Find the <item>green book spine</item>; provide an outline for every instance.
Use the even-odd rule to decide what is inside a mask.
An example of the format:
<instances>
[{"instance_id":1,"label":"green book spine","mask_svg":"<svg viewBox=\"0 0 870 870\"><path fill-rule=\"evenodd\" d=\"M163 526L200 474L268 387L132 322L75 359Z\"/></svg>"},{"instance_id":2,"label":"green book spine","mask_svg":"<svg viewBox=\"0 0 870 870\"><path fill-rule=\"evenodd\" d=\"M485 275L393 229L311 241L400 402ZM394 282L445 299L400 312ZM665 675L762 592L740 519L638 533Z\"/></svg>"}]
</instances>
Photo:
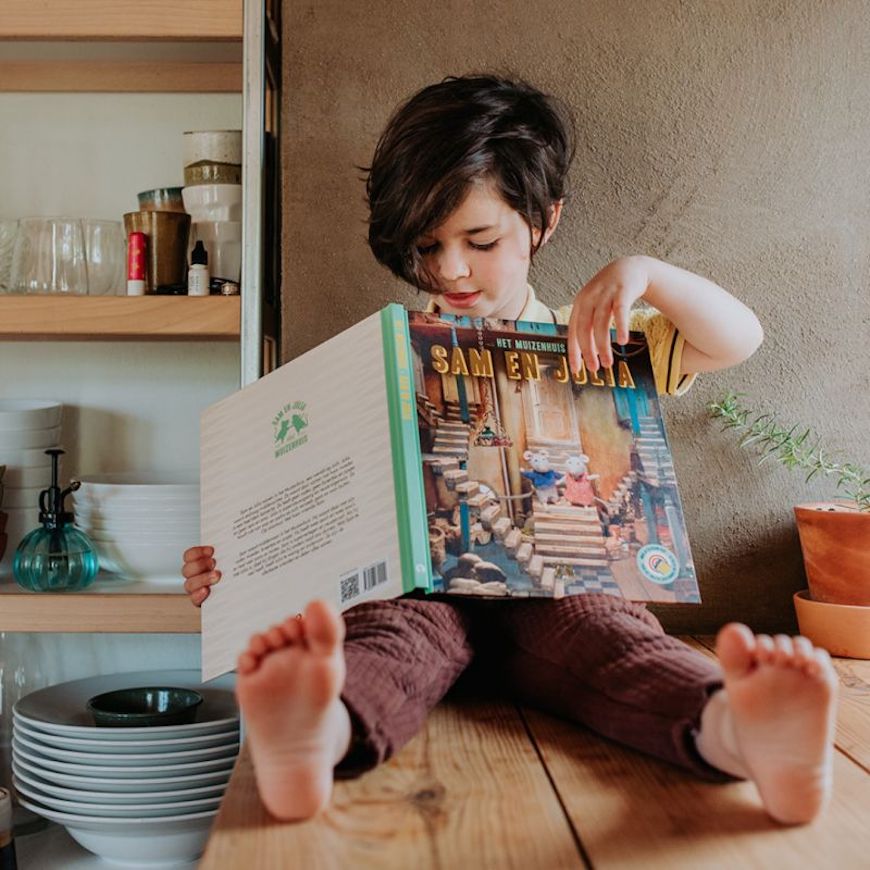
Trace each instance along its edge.
<instances>
[{"instance_id":1,"label":"green book spine","mask_svg":"<svg viewBox=\"0 0 870 870\"><path fill-rule=\"evenodd\" d=\"M401 305L394 303L381 310L381 317L396 500L403 584L406 592L419 588L431 591L433 583L425 501L413 374L411 366L411 348L407 313Z\"/></svg>"}]
</instances>

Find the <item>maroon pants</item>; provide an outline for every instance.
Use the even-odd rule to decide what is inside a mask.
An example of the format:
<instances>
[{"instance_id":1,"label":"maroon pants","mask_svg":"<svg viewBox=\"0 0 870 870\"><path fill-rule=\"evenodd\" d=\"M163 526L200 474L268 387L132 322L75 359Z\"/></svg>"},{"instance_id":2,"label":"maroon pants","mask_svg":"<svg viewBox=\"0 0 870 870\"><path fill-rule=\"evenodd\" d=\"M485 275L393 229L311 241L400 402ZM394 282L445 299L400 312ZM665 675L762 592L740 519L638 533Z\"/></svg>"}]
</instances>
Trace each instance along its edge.
<instances>
[{"instance_id":1,"label":"maroon pants","mask_svg":"<svg viewBox=\"0 0 870 870\"><path fill-rule=\"evenodd\" d=\"M361 604L344 613L347 629L345 644L347 678L342 698L352 716L353 736L350 751L335 770L338 777L356 776L390 757L420 730L428 714L475 658L493 673L512 699L581 724L606 737L688 769L707 779L726 780L731 778L705 763L695 748L693 736L708 697L723 685L719 664L664 633L659 621L642 606L605 594L585 594L565 598L498 601L442 596L412 597Z\"/></svg>"}]
</instances>

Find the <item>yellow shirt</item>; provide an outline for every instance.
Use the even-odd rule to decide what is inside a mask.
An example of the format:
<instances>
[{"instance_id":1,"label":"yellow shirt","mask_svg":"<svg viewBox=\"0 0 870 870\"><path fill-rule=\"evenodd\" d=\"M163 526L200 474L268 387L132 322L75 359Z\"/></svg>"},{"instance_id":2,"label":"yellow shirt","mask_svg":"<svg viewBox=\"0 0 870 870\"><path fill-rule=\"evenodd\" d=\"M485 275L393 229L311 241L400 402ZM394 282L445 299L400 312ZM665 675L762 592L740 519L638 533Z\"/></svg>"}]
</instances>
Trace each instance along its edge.
<instances>
[{"instance_id":1,"label":"yellow shirt","mask_svg":"<svg viewBox=\"0 0 870 870\"><path fill-rule=\"evenodd\" d=\"M662 313L651 307L634 308L630 315L630 330L645 332L648 343L656 387L659 394L681 395L689 389L696 378L695 374L680 374L682 353L685 341L674 325ZM533 322L551 322L567 325L571 314L572 304L553 310L537 299L534 289L530 286L526 303L517 320ZM426 306L427 312L437 312L438 308L433 299Z\"/></svg>"}]
</instances>

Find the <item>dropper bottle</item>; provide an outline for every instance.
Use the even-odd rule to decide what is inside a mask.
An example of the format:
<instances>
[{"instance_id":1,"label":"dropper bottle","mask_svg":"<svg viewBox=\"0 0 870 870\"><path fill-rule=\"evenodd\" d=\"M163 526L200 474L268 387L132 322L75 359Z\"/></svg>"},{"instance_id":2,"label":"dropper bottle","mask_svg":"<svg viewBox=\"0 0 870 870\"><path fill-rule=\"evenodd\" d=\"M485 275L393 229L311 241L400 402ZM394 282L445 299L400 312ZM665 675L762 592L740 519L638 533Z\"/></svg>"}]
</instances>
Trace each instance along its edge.
<instances>
[{"instance_id":1,"label":"dropper bottle","mask_svg":"<svg viewBox=\"0 0 870 870\"><path fill-rule=\"evenodd\" d=\"M92 583L99 569L97 553L89 537L73 525L74 515L64 507L65 498L81 486L80 481L72 481L68 489L62 490L58 484L59 457L65 453L62 449L52 448L45 451L52 459L52 485L40 493L39 500L41 526L28 533L18 546L13 561L13 574L17 583L25 589L40 592L79 590L87 587Z\"/></svg>"}]
</instances>

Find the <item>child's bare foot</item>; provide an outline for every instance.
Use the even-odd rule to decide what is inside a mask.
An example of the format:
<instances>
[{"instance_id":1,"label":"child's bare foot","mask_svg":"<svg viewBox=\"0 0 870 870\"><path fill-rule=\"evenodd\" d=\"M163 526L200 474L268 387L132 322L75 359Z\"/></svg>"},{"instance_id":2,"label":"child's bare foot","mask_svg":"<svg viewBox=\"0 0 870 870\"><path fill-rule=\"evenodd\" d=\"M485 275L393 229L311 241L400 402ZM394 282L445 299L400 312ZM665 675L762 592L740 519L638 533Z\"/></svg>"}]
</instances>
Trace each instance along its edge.
<instances>
[{"instance_id":1,"label":"child's bare foot","mask_svg":"<svg viewBox=\"0 0 870 870\"><path fill-rule=\"evenodd\" d=\"M755 635L744 625L734 623L724 626L717 637L716 652L725 673L725 684L736 746L751 779L755 782L765 807L771 816L780 822L794 824L809 822L821 812L830 795L832 781L833 747L838 681L828 653L813 646L808 639L801 637Z\"/></svg>"},{"instance_id":2,"label":"child's bare foot","mask_svg":"<svg viewBox=\"0 0 870 870\"><path fill-rule=\"evenodd\" d=\"M342 648L344 625L342 619L324 601L313 601L306 609L304 616L292 618L262 634L254 635L238 663L237 695L245 721L258 788L265 805L274 816L286 820L310 818L328 803L332 788L333 768L346 753L350 738L350 717L339 696L345 678L345 666Z\"/></svg>"}]
</instances>

